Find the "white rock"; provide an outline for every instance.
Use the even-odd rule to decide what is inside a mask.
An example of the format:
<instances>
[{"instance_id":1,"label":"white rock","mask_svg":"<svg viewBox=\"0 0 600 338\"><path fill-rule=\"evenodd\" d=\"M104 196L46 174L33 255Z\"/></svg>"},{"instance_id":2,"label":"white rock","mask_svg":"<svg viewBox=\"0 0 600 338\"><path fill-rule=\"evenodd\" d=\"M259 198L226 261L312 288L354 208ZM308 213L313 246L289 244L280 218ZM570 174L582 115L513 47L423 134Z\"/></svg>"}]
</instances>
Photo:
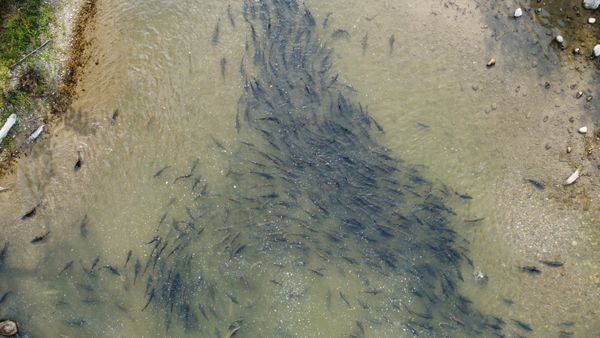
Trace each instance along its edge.
<instances>
[{"instance_id":1,"label":"white rock","mask_svg":"<svg viewBox=\"0 0 600 338\"><path fill-rule=\"evenodd\" d=\"M600 56L600 44L598 44L594 46L593 51L594 56L596 57Z\"/></svg>"},{"instance_id":2,"label":"white rock","mask_svg":"<svg viewBox=\"0 0 600 338\"><path fill-rule=\"evenodd\" d=\"M584 0L583 2L584 8L589 9L597 9L600 5L600 0Z\"/></svg>"},{"instance_id":3,"label":"white rock","mask_svg":"<svg viewBox=\"0 0 600 338\"><path fill-rule=\"evenodd\" d=\"M3 126L0 130L0 144L2 141L6 136L12 127L13 127L17 120L17 118L16 114L11 114Z\"/></svg>"},{"instance_id":4,"label":"white rock","mask_svg":"<svg viewBox=\"0 0 600 338\"><path fill-rule=\"evenodd\" d=\"M29 136L28 141L31 142L35 141L41 134L43 132L45 125L46 124L42 124L39 128Z\"/></svg>"},{"instance_id":5,"label":"white rock","mask_svg":"<svg viewBox=\"0 0 600 338\"><path fill-rule=\"evenodd\" d=\"M571 174L567 179L565 183L568 185L572 184L579 178L580 174L580 168L577 168L576 171Z\"/></svg>"},{"instance_id":6,"label":"white rock","mask_svg":"<svg viewBox=\"0 0 600 338\"><path fill-rule=\"evenodd\" d=\"M517 8L515 11L514 16L516 18L521 17L523 14L523 12L521 8ZM600 0L597 0L599 1L600 1Z\"/></svg>"},{"instance_id":7,"label":"white rock","mask_svg":"<svg viewBox=\"0 0 600 338\"><path fill-rule=\"evenodd\" d=\"M563 44L564 43L564 39L563 36L559 35L556 36L556 40L559 44Z\"/></svg>"},{"instance_id":8,"label":"white rock","mask_svg":"<svg viewBox=\"0 0 600 338\"><path fill-rule=\"evenodd\" d=\"M596 19L592 17L588 18L588 23L590 24L594 24L596 21Z\"/></svg>"},{"instance_id":9,"label":"white rock","mask_svg":"<svg viewBox=\"0 0 600 338\"><path fill-rule=\"evenodd\" d=\"M589 129L585 126L578 129L579 133L584 134L586 134L588 130Z\"/></svg>"}]
</instances>

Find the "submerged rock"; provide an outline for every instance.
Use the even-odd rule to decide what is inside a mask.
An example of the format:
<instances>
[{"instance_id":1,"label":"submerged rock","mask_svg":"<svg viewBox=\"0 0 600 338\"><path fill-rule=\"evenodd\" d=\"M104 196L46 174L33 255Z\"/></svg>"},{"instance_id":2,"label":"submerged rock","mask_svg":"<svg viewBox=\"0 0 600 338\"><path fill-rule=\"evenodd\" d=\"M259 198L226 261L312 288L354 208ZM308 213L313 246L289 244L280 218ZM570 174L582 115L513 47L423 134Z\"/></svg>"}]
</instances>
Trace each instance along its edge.
<instances>
[{"instance_id":1,"label":"submerged rock","mask_svg":"<svg viewBox=\"0 0 600 338\"><path fill-rule=\"evenodd\" d=\"M600 56L600 44L598 44L594 46L593 51L594 56L596 57Z\"/></svg>"}]
</instances>

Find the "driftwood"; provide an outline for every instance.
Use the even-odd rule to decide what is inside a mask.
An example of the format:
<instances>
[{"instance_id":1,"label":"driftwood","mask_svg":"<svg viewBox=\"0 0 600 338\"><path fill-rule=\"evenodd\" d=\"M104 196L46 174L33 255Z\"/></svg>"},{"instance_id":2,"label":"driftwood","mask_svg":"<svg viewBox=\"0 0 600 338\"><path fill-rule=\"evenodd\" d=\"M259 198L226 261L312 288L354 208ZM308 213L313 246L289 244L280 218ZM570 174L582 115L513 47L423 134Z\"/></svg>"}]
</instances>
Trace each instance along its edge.
<instances>
[{"instance_id":1,"label":"driftwood","mask_svg":"<svg viewBox=\"0 0 600 338\"><path fill-rule=\"evenodd\" d=\"M21 58L21 59L11 66L10 69L14 69L15 67L19 65L23 62L28 58L36 53L52 41L51 39L50 39L46 41L41 45L40 46Z\"/></svg>"},{"instance_id":2,"label":"driftwood","mask_svg":"<svg viewBox=\"0 0 600 338\"><path fill-rule=\"evenodd\" d=\"M11 114L8 118L3 126L0 130L0 144L2 141L7 135L12 127L13 127L17 120L17 118L16 114Z\"/></svg>"}]
</instances>

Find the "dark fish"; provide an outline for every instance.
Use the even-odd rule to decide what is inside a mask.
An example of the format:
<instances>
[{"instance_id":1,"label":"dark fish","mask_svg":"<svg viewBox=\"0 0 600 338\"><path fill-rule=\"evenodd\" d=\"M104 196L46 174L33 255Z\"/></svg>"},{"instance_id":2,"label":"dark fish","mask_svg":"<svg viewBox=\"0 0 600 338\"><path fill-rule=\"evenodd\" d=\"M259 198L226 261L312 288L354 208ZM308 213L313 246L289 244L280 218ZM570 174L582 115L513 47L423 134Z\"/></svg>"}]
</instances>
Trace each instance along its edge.
<instances>
[{"instance_id":1,"label":"dark fish","mask_svg":"<svg viewBox=\"0 0 600 338\"><path fill-rule=\"evenodd\" d=\"M41 235L34 237L31 241L32 244L38 244L43 242L46 241L50 233L50 231L47 231L47 232Z\"/></svg>"},{"instance_id":2,"label":"dark fish","mask_svg":"<svg viewBox=\"0 0 600 338\"><path fill-rule=\"evenodd\" d=\"M111 123L114 124L117 122L119 115L119 109L115 109L112 115L111 119Z\"/></svg>"},{"instance_id":3,"label":"dark fish","mask_svg":"<svg viewBox=\"0 0 600 338\"><path fill-rule=\"evenodd\" d=\"M343 29L337 29L331 35L333 39L338 40L342 39L349 40L350 38L351 37L349 32Z\"/></svg>"},{"instance_id":4,"label":"dark fish","mask_svg":"<svg viewBox=\"0 0 600 338\"><path fill-rule=\"evenodd\" d=\"M340 297L345 304L349 307L351 307L351 306L348 300L344 294L340 291L339 294Z\"/></svg>"},{"instance_id":5,"label":"dark fish","mask_svg":"<svg viewBox=\"0 0 600 338\"><path fill-rule=\"evenodd\" d=\"M480 222L486 219L484 218L476 218L474 219L465 219L464 222L469 223L475 223Z\"/></svg>"},{"instance_id":6,"label":"dark fish","mask_svg":"<svg viewBox=\"0 0 600 338\"><path fill-rule=\"evenodd\" d=\"M321 269L310 269L308 270L315 274L321 277L324 277L324 274L320 272Z\"/></svg>"},{"instance_id":7,"label":"dark fish","mask_svg":"<svg viewBox=\"0 0 600 338\"><path fill-rule=\"evenodd\" d=\"M155 294L155 290L153 289L152 289L149 297L147 302L143 308L141 309L142 313L149 305L153 299Z\"/></svg>"},{"instance_id":8,"label":"dark fish","mask_svg":"<svg viewBox=\"0 0 600 338\"><path fill-rule=\"evenodd\" d=\"M135 284L136 281L139 274L141 270L141 262L137 258L136 261L134 267L134 279L133 283Z\"/></svg>"},{"instance_id":9,"label":"dark fish","mask_svg":"<svg viewBox=\"0 0 600 338\"><path fill-rule=\"evenodd\" d=\"M118 276L122 276L121 275L117 268L114 267L110 265L105 265L103 268L107 270L114 275Z\"/></svg>"},{"instance_id":10,"label":"dark fish","mask_svg":"<svg viewBox=\"0 0 600 338\"><path fill-rule=\"evenodd\" d=\"M76 172L80 170L83 164L83 153L80 149L77 153L77 160L74 165L74 171Z\"/></svg>"},{"instance_id":11,"label":"dark fish","mask_svg":"<svg viewBox=\"0 0 600 338\"><path fill-rule=\"evenodd\" d=\"M530 331L534 331L533 330L530 325L527 324L523 322L518 320L512 319L512 320L516 325L516 326L525 331L532 332Z\"/></svg>"},{"instance_id":12,"label":"dark fish","mask_svg":"<svg viewBox=\"0 0 600 338\"><path fill-rule=\"evenodd\" d=\"M213 46L215 46L219 43L220 35L220 19L219 19L216 24L213 32L211 42Z\"/></svg>"},{"instance_id":13,"label":"dark fish","mask_svg":"<svg viewBox=\"0 0 600 338\"><path fill-rule=\"evenodd\" d=\"M366 53L368 46L368 33L365 33L365 34L361 41L362 51L362 52L363 57Z\"/></svg>"},{"instance_id":14,"label":"dark fish","mask_svg":"<svg viewBox=\"0 0 600 338\"><path fill-rule=\"evenodd\" d=\"M67 262L63 268L59 273L58 275L60 275L65 272L71 269L74 263L74 261L72 260L68 262Z\"/></svg>"},{"instance_id":15,"label":"dark fish","mask_svg":"<svg viewBox=\"0 0 600 338\"><path fill-rule=\"evenodd\" d=\"M129 250L126 258L126 263L125 261L124 267L126 267L132 256L132 250Z\"/></svg>"},{"instance_id":16,"label":"dark fish","mask_svg":"<svg viewBox=\"0 0 600 338\"><path fill-rule=\"evenodd\" d=\"M327 28L328 28L330 16L334 13L330 12L328 13L327 13L324 20L322 25L324 29Z\"/></svg>"},{"instance_id":17,"label":"dark fish","mask_svg":"<svg viewBox=\"0 0 600 338\"><path fill-rule=\"evenodd\" d=\"M360 323L357 319L356 324L360 332L360 336L364 336L365 335L365 331L364 326L361 321Z\"/></svg>"},{"instance_id":18,"label":"dark fish","mask_svg":"<svg viewBox=\"0 0 600 338\"><path fill-rule=\"evenodd\" d=\"M392 34L389 39L389 54L392 55L394 51L395 45L395 38L394 34Z\"/></svg>"},{"instance_id":19,"label":"dark fish","mask_svg":"<svg viewBox=\"0 0 600 338\"><path fill-rule=\"evenodd\" d=\"M80 228L80 233L82 237L87 238L88 232L87 227L88 221L88 217L86 214L82 220L81 220L79 228Z\"/></svg>"},{"instance_id":20,"label":"dark fish","mask_svg":"<svg viewBox=\"0 0 600 338\"><path fill-rule=\"evenodd\" d=\"M222 78L225 78L226 68L227 62L226 58L223 57L220 61L220 69Z\"/></svg>"},{"instance_id":21,"label":"dark fish","mask_svg":"<svg viewBox=\"0 0 600 338\"><path fill-rule=\"evenodd\" d=\"M100 260L100 256L97 256L93 262L89 271L89 273L92 273L99 262Z\"/></svg>"},{"instance_id":22,"label":"dark fish","mask_svg":"<svg viewBox=\"0 0 600 338\"><path fill-rule=\"evenodd\" d=\"M534 266L522 266L524 267L520 267L520 269L521 271L536 275L539 274L541 274L541 270Z\"/></svg>"},{"instance_id":23,"label":"dark fish","mask_svg":"<svg viewBox=\"0 0 600 338\"><path fill-rule=\"evenodd\" d=\"M12 291L8 291L4 293L0 298L0 305L4 303L8 297L11 292Z\"/></svg>"},{"instance_id":24,"label":"dark fish","mask_svg":"<svg viewBox=\"0 0 600 338\"><path fill-rule=\"evenodd\" d=\"M4 246L0 252L0 271L2 271L8 252L9 242L5 242Z\"/></svg>"},{"instance_id":25,"label":"dark fish","mask_svg":"<svg viewBox=\"0 0 600 338\"><path fill-rule=\"evenodd\" d=\"M511 306L514 304L514 301L510 299L506 298L502 298L502 300L506 305Z\"/></svg>"},{"instance_id":26,"label":"dark fish","mask_svg":"<svg viewBox=\"0 0 600 338\"><path fill-rule=\"evenodd\" d=\"M226 293L226 296L235 304L239 305L239 301L234 296L229 293Z\"/></svg>"},{"instance_id":27,"label":"dark fish","mask_svg":"<svg viewBox=\"0 0 600 338\"><path fill-rule=\"evenodd\" d=\"M460 197L460 198L466 200L470 200L474 198L471 195L467 194L466 194L455 192L456 195Z\"/></svg>"},{"instance_id":28,"label":"dark fish","mask_svg":"<svg viewBox=\"0 0 600 338\"><path fill-rule=\"evenodd\" d=\"M427 124L420 122L418 122L417 125L420 129L425 130L429 130L430 128L431 127Z\"/></svg>"},{"instance_id":29,"label":"dark fish","mask_svg":"<svg viewBox=\"0 0 600 338\"><path fill-rule=\"evenodd\" d=\"M208 318L205 310L203 305L201 304L199 304L199 309L203 317L208 320Z\"/></svg>"},{"instance_id":30,"label":"dark fish","mask_svg":"<svg viewBox=\"0 0 600 338\"><path fill-rule=\"evenodd\" d=\"M556 260L540 260L539 262L547 266L552 267L561 267L565 264L564 263Z\"/></svg>"},{"instance_id":31,"label":"dark fish","mask_svg":"<svg viewBox=\"0 0 600 338\"><path fill-rule=\"evenodd\" d=\"M231 26L235 28L236 24L235 25L235 20L233 14L232 15L231 5L228 5L227 12L228 18L231 25Z\"/></svg>"},{"instance_id":32,"label":"dark fish","mask_svg":"<svg viewBox=\"0 0 600 338\"><path fill-rule=\"evenodd\" d=\"M153 176L155 178L157 178L161 176L164 172L166 170L172 166L168 165L158 170Z\"/></svg>"},{"instance_id":33,"label":"dark fish","mask_svg":"<svg viewBox=\"0 0 600 338\"><path fill-rule=\"evenodd\" d=\"M534 186L536 189L540 190L544 190L545 188L545 184L539 181L532 179L527 178L526 181L527 182Z\"/></svg>"},{"instance_id":34,"label":"dark fish","mask_svg":"<svg viewBox=\"0 0 600 338\"><path fill-rule=\"evenodd\" d=\"M22 216L21 219L21 220L25 220L31 218L35 216L37 212L37 207L38 206L34 207L29 211Z\"/></svg>"},{"instance_id":35,"label":"dark fish","mask_svg":"<svg viewBox=\"0 0 600 338\"><path fill-rule=\"evenodd\" d=\"M384 134L386 132L383 129L383 128L374 118L370 117L368 117L372 120L370 121L373 122L377 128L377 131L378 129L380 133Z\"/></svg>"}]
</instances>

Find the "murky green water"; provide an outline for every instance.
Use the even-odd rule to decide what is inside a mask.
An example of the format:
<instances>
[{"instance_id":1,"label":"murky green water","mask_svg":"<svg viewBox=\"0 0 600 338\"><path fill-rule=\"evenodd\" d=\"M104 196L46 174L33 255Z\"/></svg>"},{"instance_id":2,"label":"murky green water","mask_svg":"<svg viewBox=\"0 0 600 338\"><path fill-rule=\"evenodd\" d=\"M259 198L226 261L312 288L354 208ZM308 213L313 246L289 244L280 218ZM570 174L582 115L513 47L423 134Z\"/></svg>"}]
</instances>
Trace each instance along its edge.
<instances>
[{"instance_id":1,"label":"murky green water","mask_svg":"<svg viewBox=\"0 0 600 338\"><path fill-rule=\"evenodd\" d=\"M385 130L382 134L373 123L367 137L357 132L360 151L341 146L348 158L386 166L370 157L388 147L390 156L404 160L386 177L377 170L357 173L338 169L340 158L319 148L305 155L300 142L283 150L268 145L269 135L283 132L272 125L264 132L243 120L246 107L252 106L244 80L269 81L253 61L252 29L243 17L243 1L105 1L100 1L90 60L73 109L21 164L14 177L6 179L12 191L0 194L2 241L9 244L0 282L0 296L9 292L0 306L0 317L16 318L29 336L153 337L210 336L388 337L447 334L453 336L491 335L494 319L483 325L478 316L501 317L503 335L546 337L569 333L591 337L599 332L598 237L592 211L581 211L578 192L569 204L557 197L576 193L561 186L577 161L562 154L567 144L577 145L576 136L565 131L569 116L584 116L589 107L574 98L569 87L594 88L591 78L560 67L552 49L534 47L526 32L544 33L544 29L508 18L513 7L493 8L507 17L494 19L487 2L306 1L317 23L313 31L321 46L333 47L331 77L337 75L337 88L356 104L360 103ZM446 245L463 249L469 258L446 264L435 252L452 253ZM458 232L454 243L436 242L440 235L418 221ZM356 190L352 186L368 176L399 181ZM372 223L379 232L359 231L343 222L353 218ZM422 212L439 198L455 212ZM381 209L351 199L350 193L380 202ZM318 167L281 165L290 153L296 163L318 163ZM276 77L304 83L294 69ZM330 94L321 86L314 86L323 107ZM294 113L303 117L313 101L297 104ZM472 301L466 314L460 314L459 295ZM409 217L412 226L403 227L392 211ZM536 266L542 273L536 276L520 271L522 266ZM543 192L524 181L529 178L546 183ZM434 278L416 268L426 264L440 275ZM391 199L385 187L397 187L404 195ZM420 185L410 179L413 172L433 183ZM538 260L558 260L565 265L553 269ZM488 281L478 283L473 272L482 270ZM338 121L328 111L313 119ZM442 274L456 284L456 290L440 282ZM338 172L347 174L347 188L332 185L344 179ZM493 69L484 67L491 56L499 60ZM258 27L258 41L269 46L268 41ZM294 104L305 99L292 89ZM50 231L48 236L35 244L31 240ZM20 219L35 206L34 217ZM73 170L80 153L81 169ZM310 117L305 117L303 126L312 126ZM285 179L271 181L275 172ZM312 98L310 87L301 94ZM393 255L401 263L385 261Z\"/></svg>"}]
</instances>

